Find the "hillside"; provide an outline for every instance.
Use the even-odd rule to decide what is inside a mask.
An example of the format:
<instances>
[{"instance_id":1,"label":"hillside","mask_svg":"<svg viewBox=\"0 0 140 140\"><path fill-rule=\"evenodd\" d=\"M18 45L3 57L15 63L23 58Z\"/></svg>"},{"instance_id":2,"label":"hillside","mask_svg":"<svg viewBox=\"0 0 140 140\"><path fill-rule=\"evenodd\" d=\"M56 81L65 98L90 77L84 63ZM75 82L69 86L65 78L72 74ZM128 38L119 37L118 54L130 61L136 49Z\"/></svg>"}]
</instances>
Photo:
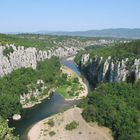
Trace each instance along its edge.
<instances>
[{"instance_id":1,"label":"hillside","mask_svg":"<svg viewBox=\"0 0 140 140\"><path fill-rule=\"evenodd\" d=\"M94 86L95 90L90 92L87 98L82 101L79 106L83 109L82 115L87 122L98 122L98 124L108 127L112 130L113 134L115 140L139 140L140 138L139 132L140 128L140 101L139 103L140 92L140 41L136 40L129 43L119 44L112 46L103 47L91 49L88 51L79 53L75 59L81 70L85 75L89 81L92 86Z\"/></svg>"},{"instance_id":2,"label":"hillside","mask_svg":"<svg viewBox=\"0 0 140 140\"><path fill-rule=\"evenodd\" d=\"M35 34L18 34L12 35L0 34L0 44L2 45L11 44L15 44L16 46L33 47L40 49L46 50L54 48L63 47L69 47L84 48L88 46L95 45L107 44L111 44L120 40L110 38L106 38L82 37L63 36L58 36Z\"/></svg>"},{"instance_id":3,"label":"hillside","mask_svg":"<svg viewBox=\"0 0 140 140\"><path fill-rule=\"evenodd\" d=\"M101 84L97 87L95 91L92 91L89 95L79 106L83 108L83 112L82 115L88 123L89 122L98 122L99 125L102 125L108 127L112 130L113 134L115 140L139 140L140 138L139 129L140 131L140 108L139 110L140 104L139 100L140 96L140 88L139 83L135 83L134 85L126 83L107 83L105 84Z\"/></svg>"},{"instance_id":4,"label":"hillside","mask_svg":"<svg viewBox=\"0 0 140 140\"><path fill-rule=\"evenodd\" d=\"M133 41L129 43L125 43L119 44L113 46L109 46L102 48L96 48L90 51L91 57L97 55L97 56L108 57L110 56L114 58L128 58L132 57L136 58L140 58L140 40L135 40L137 41Z\"/></svg>"}]
</instances>

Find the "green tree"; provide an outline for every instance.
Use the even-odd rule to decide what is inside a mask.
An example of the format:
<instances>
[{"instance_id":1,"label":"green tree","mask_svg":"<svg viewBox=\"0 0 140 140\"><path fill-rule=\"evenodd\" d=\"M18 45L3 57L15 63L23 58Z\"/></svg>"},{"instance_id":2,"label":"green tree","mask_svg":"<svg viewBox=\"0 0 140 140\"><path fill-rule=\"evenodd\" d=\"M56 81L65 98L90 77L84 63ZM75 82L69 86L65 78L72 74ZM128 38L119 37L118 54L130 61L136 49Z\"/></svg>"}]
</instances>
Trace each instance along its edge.
<instances>
[{"instance_id":1,"label":"green tree","mask_svg":"<svg viewBox=\"0 0 140 140\"><path fill-rule=\"evenodd\" d=\"M7 122L0 117L0 140L19 140L19 137L17 137L12 134L13 130L13 128L9 128Z\"/></svg>"}]
</instances>

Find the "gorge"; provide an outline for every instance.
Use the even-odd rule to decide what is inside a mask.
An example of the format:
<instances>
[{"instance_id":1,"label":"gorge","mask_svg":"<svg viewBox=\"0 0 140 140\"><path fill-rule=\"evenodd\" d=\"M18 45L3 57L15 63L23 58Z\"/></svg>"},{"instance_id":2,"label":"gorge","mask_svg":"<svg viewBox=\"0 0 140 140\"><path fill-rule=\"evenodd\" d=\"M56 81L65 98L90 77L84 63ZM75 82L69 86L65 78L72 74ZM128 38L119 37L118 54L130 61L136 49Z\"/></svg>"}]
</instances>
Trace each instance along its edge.
<instances>
[{"instance_id":1,"label":"gorge","mask_svg":"<svg viewBox=\"0 0 140 140\"><path fill-rule=\"evenodd\" d=\"M38 47L33 47L11 44L0 45L0 87L1 91L0 102L0 116L5 119L10 119L9 126L16 128L14 132L20 135L20 139L25 140L27 139L27 134L31 127L38 122L55 114L60 113L68 109L78 105L83 111L80 113L85 120L90 123L97 122L101 125L108 127L113 131L112 136L118 140L123 140L122 137L137 137L139 125L138 117L139 111L139 91L140 69L140 59L139 41L132 41L115 44L96 46L88 46L82 47L78 46L78 47L72 46L70 47L64 46L68 43L62 41L63 46L59 47L60 43L57 47L53 47L41 49ZM88 95L86 94L80 98L80 93L83 92L83 87L80 85L79 78L83 80L87 87L91 84L94 89L91 89ZM74 71L78 77L73 77L69 74L65 73L67 71L66 67L67 67ZM133 123L135 132L132 136L132 129L128 130L129 122ZM122 120L125 120L125 128L121 127ZM75 56L74 61L70 59L66 59L70 56ZM127 116L128 120L127 120L122 116ZM11 118L15 116L15 121ZM116 119L120 117L120 121ZM126 134L126 130L130 133ZM133 117L130 115L134 114Z\"/></svg>"}]
</instances>

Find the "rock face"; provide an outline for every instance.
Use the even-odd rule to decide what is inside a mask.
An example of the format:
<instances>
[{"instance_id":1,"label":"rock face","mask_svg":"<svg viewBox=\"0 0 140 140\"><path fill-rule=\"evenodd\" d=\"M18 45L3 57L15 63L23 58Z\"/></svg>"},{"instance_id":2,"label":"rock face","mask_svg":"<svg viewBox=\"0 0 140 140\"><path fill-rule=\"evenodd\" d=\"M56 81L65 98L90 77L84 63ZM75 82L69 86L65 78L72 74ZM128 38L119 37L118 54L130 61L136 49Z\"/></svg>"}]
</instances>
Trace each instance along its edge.
<instances>
[{"instance_id":1,"label":"rock face","mask_svg":"<svg viewBox=\"0 0 140 140\"><path fill-rule=\"evenodd\" d=\"M135 59L130 63L129 59L128 58L120 60L115 60L110 57L110 55L107 59L103 59L103 57L99 57L95 56L95 57L91 59L89 56L89 54L83 54L81 58L81 66L80 66L83 71L84 71L87 76L87 77L92 83L94 85L103 81L108 82L116 82L125 81L129 80L133 82L135 80L139 80L140 78L140 59Z\"/></svg>"},{"instance_id":2,"label":"rock face","mask_svg":"<svg viewBox=\"0 0 140 140\"><path fill-rule=\"evenodd\" d=\"M78 49L78 48L74 47L76 48L71 47L69 48L60 47L56 49L51 49L47 51L38 50L35 48L31 48L33 47L26 48L22 46L20 46L16 47L16 46L12 44L10 45L7 44L6 46L0 46L0 75L1 77L7 74L12 72L14 70L23 67L27 68L28 67L33 67L31 68L36 69L37 63L38 61L42 61L42 60L51 58L52 56L56 56L60 58L66 57L71 55L75 55L77 53ZM7 48L12 48L13 51L8 53L7 55L4 55L4 50Z\"/></svg>"}]
</instances>

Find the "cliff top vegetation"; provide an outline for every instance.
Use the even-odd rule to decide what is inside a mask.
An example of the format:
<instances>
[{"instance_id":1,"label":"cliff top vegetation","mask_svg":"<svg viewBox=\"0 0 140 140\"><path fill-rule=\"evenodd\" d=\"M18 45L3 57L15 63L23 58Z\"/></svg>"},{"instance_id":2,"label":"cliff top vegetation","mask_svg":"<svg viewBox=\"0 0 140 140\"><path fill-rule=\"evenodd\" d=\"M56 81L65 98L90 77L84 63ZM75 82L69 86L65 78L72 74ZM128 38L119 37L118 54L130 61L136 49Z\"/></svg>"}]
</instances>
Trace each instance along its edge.
<instances>
[{"instance_id":1,"label":"cliff top vegetation","mask_svg":"<svg viewBox=\"0 0 140 140\"><path fill-rule=\"evenodd\" d=\"M91 57L96 55L97 56L101 56L105 58L108 58L106 57L111 56L113 58L140 58L140 40L137 40L127 43L116 44L112 46L98 47L97 47L93 49L89 50L90 54Z\"/></svg>"}]
</instances>

